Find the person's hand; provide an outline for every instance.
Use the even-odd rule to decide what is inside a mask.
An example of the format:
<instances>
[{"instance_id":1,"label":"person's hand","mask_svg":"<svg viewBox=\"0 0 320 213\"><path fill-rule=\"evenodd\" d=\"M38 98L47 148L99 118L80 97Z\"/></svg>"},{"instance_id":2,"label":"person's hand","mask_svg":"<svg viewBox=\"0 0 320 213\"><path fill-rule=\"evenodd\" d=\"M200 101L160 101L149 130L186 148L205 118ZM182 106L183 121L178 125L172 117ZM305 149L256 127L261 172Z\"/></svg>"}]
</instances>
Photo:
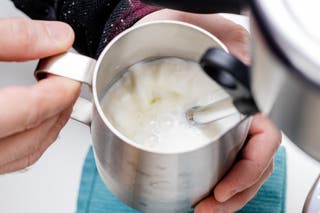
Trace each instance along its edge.
<instances>
[{"instance_id":1,"label":"person's hand","mask_svg":"<svg viewBox=\"0 0 320 213\"><path fill-rule=\"evenodd\" d=\"M70 115L74 103L79 94L80 88L80 83L64 78L56 76L51 76L30 87L22 87L0 88L0 174L11 172L22 169L29 166L34 163L57 137L60 131L67 121ZM0 61L22 61L42 58L67 51L73 43L74 37L73 29L64 23L56 22L34 21L28 19L16 18L14 19L0 19Z\"/></svg>"},{"instance_id":2,"label":"person's hand","mask_svg":"<svg viewBox=\"0 0 320 213\"><path fill-rule=\"evenodd\" d=\"M248 202L253 198L263 184L271 174L274 166L273 157L278 148L281 141L281 133L267 118L260 114L254 116L249 131L248 138L248 142L240 154L240 158L225 177L218 183L214 189L214 195L209 197L202 201L196 206L195 211L196 213L219 212L234 212L241 209Z\"/></svg>"},{"instance_id":3,"label":"person's hand","mask_svg":"<svg viewBox=\"0 0 320 213\"><path fill-rule=\"evenodd\" d=\"M248 138L248 142L240 154L239 159L224 178L215 186L213 194L199 203L195 208L195 213L220 212L234 212L240 209L249 201L253 198L259 189L269 176L273 169L273 158L281 142L281 133L267 118L260 114L254 116L250 128ZM250 63L248 51L248 33L243 27L228 20L219 15L203 15L187 13L164 9L153 13L140 20L140 23L155 20L175 20L187 22L203 28L211 33L220 39L234 55L241 59L246 64Z\"/></svg>"}]
</instances>

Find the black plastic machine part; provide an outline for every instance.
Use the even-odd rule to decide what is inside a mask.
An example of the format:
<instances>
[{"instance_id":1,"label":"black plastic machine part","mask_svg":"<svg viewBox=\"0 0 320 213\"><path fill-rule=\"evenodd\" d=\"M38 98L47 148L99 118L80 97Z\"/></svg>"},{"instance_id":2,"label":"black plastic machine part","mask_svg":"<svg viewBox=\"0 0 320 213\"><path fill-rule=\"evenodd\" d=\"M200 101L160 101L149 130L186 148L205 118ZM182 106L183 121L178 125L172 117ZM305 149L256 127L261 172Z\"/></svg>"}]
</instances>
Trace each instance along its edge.
<instances>
[{"instance_id":1,"label":"black plastic machine part","mask_svg":"<svg viewBox=\"0 0 320 213\"><path fill-rule=\"evenodd\" d=\"M233 102L235 106L242 114L247 115L252 115L260 112L255 102L251 93L250 80L250 67L246 65L234 56L220 48L209 48L201 58L200 64L206 73L228 92L233 99Z\"/></svg>"},{"instance_id":2,"label":"black plastic machine part","mask_svg":"<svg viewBox=\"0 0 320 213\"><path fill-rule=\"evenodd\" d=\"M245 0L140 0L143 2L150 5L156 6L173 9L190 12L197 13L216 13L220 12L231 13L240 13L241 9L245 6L247 1Z\"/></svg>"}]
</instances>

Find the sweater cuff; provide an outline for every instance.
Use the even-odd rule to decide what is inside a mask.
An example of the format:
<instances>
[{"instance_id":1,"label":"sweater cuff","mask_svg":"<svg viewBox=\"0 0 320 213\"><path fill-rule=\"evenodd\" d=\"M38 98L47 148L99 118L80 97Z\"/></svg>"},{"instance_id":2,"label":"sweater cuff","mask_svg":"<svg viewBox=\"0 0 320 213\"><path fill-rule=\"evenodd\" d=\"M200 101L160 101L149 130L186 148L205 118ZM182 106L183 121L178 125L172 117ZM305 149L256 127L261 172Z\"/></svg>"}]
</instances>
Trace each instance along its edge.
<instances>
[{"instance_id":1,"label":"sweater cuff","mask_svg":"<svg viewBox=\"0 0 320 213\"><path fill-rule=\"evenodd\" d=\"M142 18L147 15L160 9L156 7L146 5L142 3L138 0L121 0L111 15L108 21L104 27L104 29L102 33L101 38L97 51L96 58L100 55L106 45L115 37L123 31L129 28Z\"/></svg>"}]
</instances>

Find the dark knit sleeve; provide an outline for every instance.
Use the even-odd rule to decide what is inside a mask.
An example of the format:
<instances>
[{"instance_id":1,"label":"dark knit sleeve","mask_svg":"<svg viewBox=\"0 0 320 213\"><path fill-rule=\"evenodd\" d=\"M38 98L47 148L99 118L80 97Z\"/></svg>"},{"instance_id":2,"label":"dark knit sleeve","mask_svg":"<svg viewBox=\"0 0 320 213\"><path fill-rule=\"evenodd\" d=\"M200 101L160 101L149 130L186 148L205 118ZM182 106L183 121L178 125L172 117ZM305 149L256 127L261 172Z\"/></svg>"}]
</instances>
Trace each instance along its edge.
<instances>
[{"instance_id":1,"label":"dark knit sleeve","mask_svg":"<svg viewBox=\"0 0 320 213\"><path fill-rule=\"evenodd\" d=\"M57 18L56 13L58 2L57 0L12 0L16 7L25 13L30 17L33 19L56 20Z\"/></svg>"},{"instance_id":2,"label":"dark knit sleeve","mask_svg":"<svg viewBox=\"0 0 320 213\"><path fill-rule=\"evenodd\" d=\"M113 38L126 29L133 25L139 20L145 16L153 12L158 10L159 8L148 6L142 3L138 0L123 0L119 2L119 3L112 13L110 17L104 26L104 27L98 47L96 57L98 57L104 48Z\"/></svg>"},{"instance_id":3,"label":"dark knit sleeve","mask_svg":"<svg viewBox=\"0 0 320 213\"><path fill-rule=\"evenodd\" d=\"M108 42L118 34L132 25L141 18L150 13L157 10L157 8L146 5L137 0L13 0L16 7L24 12L33 19L58 20L68 23L74 30L76 35L75 39L74 48L82 54L92 57L97 58Z\"/></svg>"}]
</instances>

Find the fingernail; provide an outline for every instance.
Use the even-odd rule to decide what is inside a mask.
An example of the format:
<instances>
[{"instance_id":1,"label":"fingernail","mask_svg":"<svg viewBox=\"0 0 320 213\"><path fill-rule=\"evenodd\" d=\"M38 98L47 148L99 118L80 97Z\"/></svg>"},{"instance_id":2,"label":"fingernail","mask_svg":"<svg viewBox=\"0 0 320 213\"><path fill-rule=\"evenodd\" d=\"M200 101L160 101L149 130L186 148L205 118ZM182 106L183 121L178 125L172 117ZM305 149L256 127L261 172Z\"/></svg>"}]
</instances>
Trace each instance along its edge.
<instances>
[{"instance_id":1,"label":"fingernail","mask_svg":"<svg viewBox=\"0 0 320 213\"><path fill-rule=\"evenodd\" d=\"M71 27L65 23L53 21L49 21L45 23L48 33L51 38L58 43L64 43L68 42L73 35L73 31Z\"/></svg>"},{"instance_id":2,"label":"fingernail","mask_svg":"<svg viewBox=\"0 0 320 213\"><path fill-rule=\"evenodd\" d=\"M236 189L231 190L229 193L228 193L223 196L218 198L216 196L217 201L221 202L221 203L225 202L235 195L237 192L238 194L238 190Z\"/></svg>"}]
</instances>

